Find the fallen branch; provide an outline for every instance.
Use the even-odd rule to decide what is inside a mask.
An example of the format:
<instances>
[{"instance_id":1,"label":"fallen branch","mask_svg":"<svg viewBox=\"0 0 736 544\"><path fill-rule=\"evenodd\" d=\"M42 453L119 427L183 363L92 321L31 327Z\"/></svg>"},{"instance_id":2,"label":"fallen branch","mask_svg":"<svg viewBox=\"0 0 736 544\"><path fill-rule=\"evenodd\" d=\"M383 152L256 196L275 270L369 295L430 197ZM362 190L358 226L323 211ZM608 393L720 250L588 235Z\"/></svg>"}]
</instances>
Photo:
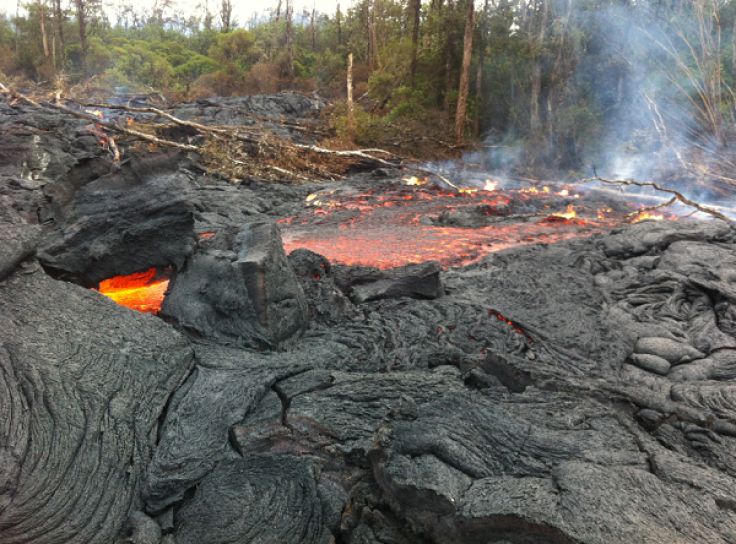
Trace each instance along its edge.
<instances>
[{"instance_id":1,"label":"fallen branch","mask_svg":"<svg viewBox=\"0 0 736 544\"><path fill-rule=\"evenodd\" d=\"M697 210L729 223L736 223L736 220L732 219L710 207L708 207L687 198L681 193L677 191L663 187L651 181L641 182L630 180L611 180L602 178L596 175L595 177L581 180L578 184L587 183L597 181L609 185L619 185L646 187L651 187L658 191L665 192L674 195L672 199L665 205L672 205L676 200L687 206L693 207ZM664 204L651 208L665 207Z\"/></svg>"},{"instance_id":2,"label":"fallen branch","mask_svg":"<svg viewBox=\"0 0 736 544\"><path fill-rule=\"evenodd\" d=\"M677 197L675 196L668 201L655 205L644 207L625 215L628 217L633 217L650 211L654 211L661 208L668 207L672 205L677 201Z\"/></svg>"},{"instance_id":3,"label":"fallen branch","mask_svg":"<svg viewBox=\"0 0 736 544\"><path fill-rule=\"evenodd\" d=\"M135 107L120 105L113 105L94 103L83 103L75 100L78 105L85 107L104 108L114 110L119 110L140 113L151 113L162 117L169 120L178 125L191 127L203 132L212 132L221 134L246 133L245 127L237 127L237 126L225 128L204 125L190 121L183 120L161 110L153 107Z\"/></svg>"},{"instance_id":4,"label":"fallen branch","mask_svg":"<svg viewBox=\"0 0 736 544\"><path fill-rule=\"evenodd\" d=\"M76 111L61 104L47 103L40 103L28 97L15 93L0 82L0 93L17 100L22 100L35 107L40 108L50 108L65 112L75 117L86 120L103 127L138 138L167 147L174 147L190 151L197 151L198 147L196 146L164 140L148 134L127 128L116 123L112 123L102 120L97 117Z\"/></svg>"}]
</instances>

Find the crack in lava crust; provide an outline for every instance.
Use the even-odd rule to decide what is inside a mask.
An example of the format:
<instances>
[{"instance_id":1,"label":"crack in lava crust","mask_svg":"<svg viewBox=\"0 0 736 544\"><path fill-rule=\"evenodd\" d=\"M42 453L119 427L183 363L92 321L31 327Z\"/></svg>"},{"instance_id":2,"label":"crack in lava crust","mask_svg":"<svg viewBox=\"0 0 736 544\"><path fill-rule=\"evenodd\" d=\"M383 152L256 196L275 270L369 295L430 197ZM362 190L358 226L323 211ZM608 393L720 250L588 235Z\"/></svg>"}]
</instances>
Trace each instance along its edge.
<instances>
[{"instance_id":1,"label":"crack in lava crust","mask_svg":"<svg viewBox=\"0 0 736 544\"><path fill-rule=\"evenodd\" d=\"M432 260L439 261L444 267L465 265L478 259L487 253L520 245L557 242L568 238L587 236L609 230L612 224L557 217L538 215L530 223L528 217L508 218L503 225L493 225L476 228L459 228L427 225L419 222L422 216L436 218L443 212L469 206L482 206L482 213L494 216L508 215L515 202L539 197L482 190L472 193L455 193L435 187L394 185L358 193L343 189L308 196L304 213L280 221L285 250L289 252L298 248L306 248L323 255L334 263L362 266L374 266L383 269Z\"/></svg>"}]
</instances>

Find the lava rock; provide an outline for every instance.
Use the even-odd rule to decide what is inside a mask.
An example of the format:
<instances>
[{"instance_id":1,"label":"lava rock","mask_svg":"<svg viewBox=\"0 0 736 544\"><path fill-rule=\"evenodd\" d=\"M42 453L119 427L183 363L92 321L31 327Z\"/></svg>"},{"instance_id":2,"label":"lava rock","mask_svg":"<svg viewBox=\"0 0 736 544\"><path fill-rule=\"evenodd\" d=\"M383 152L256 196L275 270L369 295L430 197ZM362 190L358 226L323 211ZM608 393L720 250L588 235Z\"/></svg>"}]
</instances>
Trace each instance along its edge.
<instances>
[{"instance_id":1,"label":"lava rock","mask_svg":"<svg viewBox=\"0 0 736 544\"><path fill-rule=\"evenodd\" d=\"M162 532L160 526L152 519L142 512L138 511L133 513L126 521L123 531L125 538L124 542L127 544L159 544L162 537Z\"/></svg>"},{"instance_id":2,"label":"lava rock","mask_svg":"<svg viewBox=\"0 0 736 544\"><path fill-rule=\"evenodd\" d=\"M184 497L187 491L196 485L214 469L220 461L236 455L230 441L229 430L244 421L266 397L272 397L278 404L275 418L279 417L281 407L272 388L277 381L327 366L332 367L345 357L346 348L327 341L316 343L305 342L300 348L284 354L264 354L217 346L196 346L197 367L184 385L173 397L166 420L160 432L160 442L150 466L142 495L152 513L161 512Z\"/></svg>"},{"instance_id":3,"label":"lava rock","mask_svg":"<svg viewBox=\"0 0 736 544\"><path fill-rule=\"evenodd\" d=\"M331 268L329 261L323 256L304 248L300 248L291 252L288 257L291 265L297 276L319 279L330 276Z\"/></svg>"},{"instance_id":4,"label":"lava rock","mask_svg":"<svg viewBox=\"0 0 736 544\"><path fill-rule=\"evenodd\" d=\"M666 360L661 357L655 355L635 353L630 357L633 363L640 368L662 375L667 375L672 365Z\"/></svg>"},{"instance_id":5,"label":"lava rock","mask_svg":"<svg viewBox=\"0 0 736 544\"><path fill-rule=\"evenodd\" d=\"M498 218L508 216L514 212L514 207L513 202L505 202L493 206L489 205L468 206L453 210L443 211L435 221L435 225L442 226L473 229L485 227L496 222Z\"/></svg>"},{"instance_id":6,"label":"lava rock","mask_svg":"<svg viewBox=\"0 0 736 544\"><path fill-rule=\"evenodd\" d=\"M43 213L47 219L56 222L45 235L39 249L39 257L44 265L61 277L76 281L86 286L93 286L105 279L158 267L173 266L180 269L195 247L193 208L185 195L189 179L178 171L176 154L166 153L129 161L123 164L115 172L100 175L108 163L98 161L78 166L58 182L46 186L44 190L51 203Z\"/></svg>"},{"instance_id":7,"label":"lava rock","mask_svg":"<svg viewBox=\"0 0 736 544\"><path fill-rule=\"evenodd\" d=\"M408 265L391 269L383 272L384 278L375 281L356 284L352 285L349 296L352 301L357 304L373 300L406 297L425 299L433 299L442 295L443 289L439 274L442 269L441 265L435 261L429 261L424 263Z\"/></svg>"},{"instance_id":8,"label":"lava rock","mask_svg":"<svg viewBox=\"0 0 736 544\"><path fill-rule=\"evenodd\" d=\"M3 416L0 435L0 539L3 544L19 542L112 542L132 513L140 508L139 491L156 444L156 427L168 399L190 371L193 357L187 340L160 319L122 307L93 290L51 279L37 265L32 273L18 272L0 283L0 412Z\"/></svg>"},{"instance_id":9,"label":"lava rock","mask_svg":"<svg viewBox=\"0 0 736 544\"><path fill-rule=\"evenodd\" d=\"M284 252L278 227L275 223L256 222L244 225L233 241L233 251L202 250L194 255L183 270L172 278L169 293L162 303L161 315L175 320L181 325L207 337L241 346L267 348L279 346L301 334L308 326L307 305L302 290Z\"/></svg>"},{"instance_id":10,"label":"lava rock","mask_svg":"<svg viewBox=\"0 0 736 544\"><path fill-rule=\"evenodd\" d=\"M0 245L0 281L11 274L22 260L34 253L39 239L40 229L38 225L29 224L13 209L10 197L0 197L0 231L4 237Z\"/></svg>"},{"instance_id":11,"label":"lava rock","mask_svg":"<svg viewBox=\"0 0 736 544\"><path fill-rule=\"evenodd\" d=\"M664 359L673 365L687 363L693 360L703 358L705 355L691 346L686 344L665 338L641 338L637 342L633 351L637 354L646 354L658 357Z\"/></svg>"},{"instance_id":12,"label":"lava rock","mask_svg":"<svg viewBox=\"0 0 736 544\"><path fill-rule=\"evenodd\" d=\"M328 544L332 536L326 526L322 502L318 493L314 473L316 469L312 460L284 455L250 454L243 458L223 461L198 485L193 497L185 502L178 511L175 535L177 544L200 544L204 542L246 542L254 544Z\"/></svg>"}]
</instances>

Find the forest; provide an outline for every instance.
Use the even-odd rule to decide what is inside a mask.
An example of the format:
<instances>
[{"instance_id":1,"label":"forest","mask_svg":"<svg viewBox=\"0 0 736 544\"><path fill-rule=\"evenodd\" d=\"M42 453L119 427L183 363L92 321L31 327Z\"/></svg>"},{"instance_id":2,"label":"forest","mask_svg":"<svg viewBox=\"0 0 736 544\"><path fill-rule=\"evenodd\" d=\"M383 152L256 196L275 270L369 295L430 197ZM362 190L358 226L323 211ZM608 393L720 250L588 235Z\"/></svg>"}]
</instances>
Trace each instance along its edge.
<instances>
[{"instance_id":1,"label":"forest","mask_svg":"<svg viewBox=\"0 0 736 544\"><path fill-rule=\"evenodd\" d=\"M276 0L268 13L247 21L234 21L232 0L202 6L195 14L184 14L173 1L165 0L144 11L123 1L105 6L98 0L36 0L16 14L0 14L0 78L18 89L41 86L50 90L89 85L125 92L157 91L173 102L216 96L269 93L285 90L319 94L333 102L332 125L338 135L346 133L347 67L352 54L352 95L358 104L350 140L360 146L383 144L424 159L463 155L490 170L506 170L529 178L598 175L674 180L720 193L733 187L731 148L736 138L736 2L729 0L404 0L358 0L327 15L310 8L298 9L293 0Z\"/></svg>"}]
</instances>

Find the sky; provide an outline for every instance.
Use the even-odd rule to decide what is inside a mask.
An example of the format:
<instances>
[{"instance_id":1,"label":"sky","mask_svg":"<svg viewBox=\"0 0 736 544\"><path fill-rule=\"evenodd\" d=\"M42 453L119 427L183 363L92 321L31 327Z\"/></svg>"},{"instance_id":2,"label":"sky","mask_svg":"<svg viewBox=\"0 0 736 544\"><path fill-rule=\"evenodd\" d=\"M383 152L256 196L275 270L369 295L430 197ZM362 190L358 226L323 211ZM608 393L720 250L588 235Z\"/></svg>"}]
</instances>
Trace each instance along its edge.
<instances>
[{"instance_id":1,"label":"sky","mask_svg":"<svg viewBox=\"0 0 736 544\"><path fill-rule=\"evenodd\" d=\"M240 27L249 21L253 13L266 14L277 5L277 0L263 0L259 2L251 0L234 0L234 14ZM305 9L310 11L314 7L320 12L330 14L335 12L339 0L294 0L294 10L296 15ZM186 14L194 14L200 12L202 8L198 8L198 4L203 4L205 0L174 0L175 5ZM17 0L0 0L0 11L9 14L14 14L17 6ZM148 9L153 5L153 0L130 0L133 4ZM221 0L209 0L211 12L215 12ZM343 11L352 4L353 0L341 0L341 10ZM68 4L70 0L62 0L62 5ZM22 0L23 4L29 0ZM108 0L103 0L106 5Z\"/></svg>"}]
</instances>

